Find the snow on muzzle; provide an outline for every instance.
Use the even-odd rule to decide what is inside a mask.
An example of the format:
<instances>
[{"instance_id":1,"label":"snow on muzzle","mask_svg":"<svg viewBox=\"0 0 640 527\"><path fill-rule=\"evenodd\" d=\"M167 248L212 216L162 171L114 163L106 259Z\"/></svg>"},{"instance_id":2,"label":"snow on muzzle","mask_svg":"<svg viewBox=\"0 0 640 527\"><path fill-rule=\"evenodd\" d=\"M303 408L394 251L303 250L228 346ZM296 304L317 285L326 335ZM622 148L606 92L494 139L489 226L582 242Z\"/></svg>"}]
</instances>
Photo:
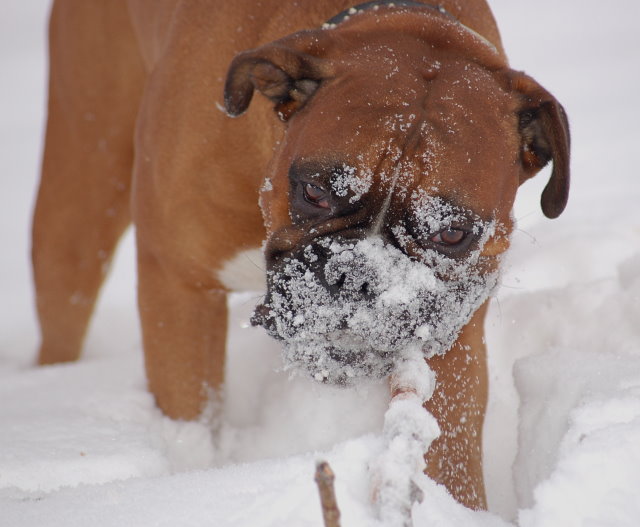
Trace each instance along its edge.
<instances>
[{"instance_id":1,"label":"snow on muzzle","mask_svg":"<svg viewBox=\"0 0 640 527\"><path fill-rule=\"evenodd\" d=\"M257 307L253 322L264 326L270 335L284 341L285 369L303 370L317 380L334 384L349 384L359 378L377 378L389 373L407 350L420 345L427 356L445 352L454 342L460 330L489 295L497 282L497 272L482 276L469 262L464 272L455 272L456 280L443 280L428 265L411 259L398 249L377 238L354 241L339 241L324 237L306 246L294 256L286 257L267 273L268 292L263 304ZM465 264L450 262L458 267Z\"/></svg>"}]
</instances>

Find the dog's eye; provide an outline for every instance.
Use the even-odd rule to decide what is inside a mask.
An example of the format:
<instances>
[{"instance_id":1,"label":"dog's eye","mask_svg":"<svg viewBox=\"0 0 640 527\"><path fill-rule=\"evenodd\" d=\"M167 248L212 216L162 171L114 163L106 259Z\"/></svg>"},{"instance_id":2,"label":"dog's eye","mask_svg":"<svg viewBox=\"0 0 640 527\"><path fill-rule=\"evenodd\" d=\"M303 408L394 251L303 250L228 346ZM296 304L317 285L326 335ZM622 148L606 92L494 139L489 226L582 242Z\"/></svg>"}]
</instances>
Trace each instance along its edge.
<instances>
[{"instance_id":1,"label":"dog's eye","mask_svg":"<svg viewBox=\"0 0 640 527\"><path fill-rule=\"evenodd\" d=\"M465 240L467 236L467 232L461 229L449 228L432 235L430 239L431 241L440 245L447 246L455 246L461 244Z\"/></svg>"},{"instance_id":2,"label":"dog's eye","mask_svg":"<svg viewBox=\"0 0 640 527\"><path fill-rule=\"evenodd\" d=\"M327 191L320 187L316 185L309 183L304 183L303 189L304 199L308 202L318 207L328 209L329 205L328 195Z\"/></svg>"}]
</instances>

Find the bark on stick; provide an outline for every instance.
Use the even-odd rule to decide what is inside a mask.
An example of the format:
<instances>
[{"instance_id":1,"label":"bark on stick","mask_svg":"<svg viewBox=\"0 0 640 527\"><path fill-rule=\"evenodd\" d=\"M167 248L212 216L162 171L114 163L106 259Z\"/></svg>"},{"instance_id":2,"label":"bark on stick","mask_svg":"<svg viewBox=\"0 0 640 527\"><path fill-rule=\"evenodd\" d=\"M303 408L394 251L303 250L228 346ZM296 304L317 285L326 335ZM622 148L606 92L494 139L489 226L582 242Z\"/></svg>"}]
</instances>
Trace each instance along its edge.
<instances>
[{"instance_id":1,"label":"bark on stick","mask_svg":"<svg viewBox=\"0 0 640 527\"><path fill-rule=\"evenodd\" d=\"M331 468L327 462L322 461L317 463L316 467L315 480L317 484L319 492L321 505L325 527L340 527L340 512L337 504L334 487L334 482L335 476Z\"/></svg>"}]
</instances>

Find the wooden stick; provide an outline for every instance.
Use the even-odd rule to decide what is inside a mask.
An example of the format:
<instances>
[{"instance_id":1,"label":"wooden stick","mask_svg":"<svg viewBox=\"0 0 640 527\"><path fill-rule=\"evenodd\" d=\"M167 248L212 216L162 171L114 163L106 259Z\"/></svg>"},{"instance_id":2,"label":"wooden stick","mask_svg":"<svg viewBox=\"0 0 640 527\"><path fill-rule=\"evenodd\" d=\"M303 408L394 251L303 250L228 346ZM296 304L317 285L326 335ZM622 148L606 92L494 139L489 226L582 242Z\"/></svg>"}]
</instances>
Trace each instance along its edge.
<instances>
[{"instance_id":1,"label":"wooden stick","mask_svg":"<svg viewBox=\"0 0 640 527\"><path fill-rule=\"evenodd\" d=\"M421 500L421 492L414 479L422 474L425 467L424 455L433 439L437 437L439 432L435 418L424 408L423 403L431 397L435 379L424 358L421 348L417 347L407 349L403 360L398 362L390 379L390 387L392 398L384 418L383 430L384 448L372 466L372 488L379 519L383 525L391 527L409 527L413 526L411 513L414 503Z\"/></svg>"},{"instance_id":2,"label":"wooden stick","mask_svg":"<svg viewBox=\"0 0 640 527\"><path fill-rule=\"evenodd\" d=\"M335 476L331 468L328 463L324 461L319 461L316 466L315 480L318 487L324 522L325 527L340 527L340 511L337 504L334 488L334 482Z\"/></svg>"}]
</instances>

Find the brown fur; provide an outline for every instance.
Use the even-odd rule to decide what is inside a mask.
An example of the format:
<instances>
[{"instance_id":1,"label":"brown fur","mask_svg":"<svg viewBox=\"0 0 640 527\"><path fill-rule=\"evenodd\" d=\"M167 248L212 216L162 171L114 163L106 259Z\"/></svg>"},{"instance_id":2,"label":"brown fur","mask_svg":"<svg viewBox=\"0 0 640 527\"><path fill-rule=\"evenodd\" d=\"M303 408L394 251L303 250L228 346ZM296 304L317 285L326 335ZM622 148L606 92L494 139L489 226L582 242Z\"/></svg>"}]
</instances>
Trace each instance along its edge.
<instances>
[{"instance_id":1,"label":"brown fur","mask_svg":"<svg viewBox=\"0 0 640 527\"><path fill-rule=\"evenodd\" d=\"M215 272L241 250L258 247L270 235L269 251L280 243L293 244L300 238L289 217L287 171L293 159L325 153L351 160L357 154L372 167L380 168L379 149L389 133L380 125L389 109L410 100L411 110L427 123L442 123L444 112L455 122L456 136L453 140L435 124L432 132L442 146L426 180L417 178L414 185L433 185L465 206L499 221L508 231L511 227L510 211L518 185L553 158L554 172L543 196L543 211L552 218L563 210L568 188L568 127L562 109L552 96L531 79L508 68L495 22L484 0L450 0L439 2L458 20L493 43L498 53L491 53L467 32L450 33L427 33L412 12L390 16L383 27L372 16L350 21L334 33L318 30L322 23L350 5L346 0L315 2L252 1L190 0L56 0L51 13L49 111L42 176L33 225L33 263L42 336L39 364L77 360L104 272L122 231L133 221L136 228L139 306L149 387L162 411L174 418L197 419L210 392L223 381L226 332L226 292ZM449 353L429 361L438 378L437 391L427 407L436 416L443 432L427 454L428 474L445 485L457 500L473 508L485 508L481 460L482 426L487 394L486 354L483 337L484 305L464 328ZM396 76L384 69L384 54L363 52L363 40L375 48L392 44L400 71ZM509 243L503 233L488 241L483 252L492 268ZM418 134L411 140L391 139L417 160L429 138ZM235 115L246 110L254 90L262 92L245 116L233 120L216 106L226 88L226 110ZM443 64L438 74L413 75L425 55ZM453 82L467 67L481 80L472 88ZM258 206L259 188L266 174L275 190L262 194L264 219ZM431 106L429 100L441 101L444 90L452 93L455 103L445 107ZM317 89L330 78L330 88ZM273 115L273 102L283 120ZM393 209L405 206L396 199Z\"/></svg>"}]
</instances>

